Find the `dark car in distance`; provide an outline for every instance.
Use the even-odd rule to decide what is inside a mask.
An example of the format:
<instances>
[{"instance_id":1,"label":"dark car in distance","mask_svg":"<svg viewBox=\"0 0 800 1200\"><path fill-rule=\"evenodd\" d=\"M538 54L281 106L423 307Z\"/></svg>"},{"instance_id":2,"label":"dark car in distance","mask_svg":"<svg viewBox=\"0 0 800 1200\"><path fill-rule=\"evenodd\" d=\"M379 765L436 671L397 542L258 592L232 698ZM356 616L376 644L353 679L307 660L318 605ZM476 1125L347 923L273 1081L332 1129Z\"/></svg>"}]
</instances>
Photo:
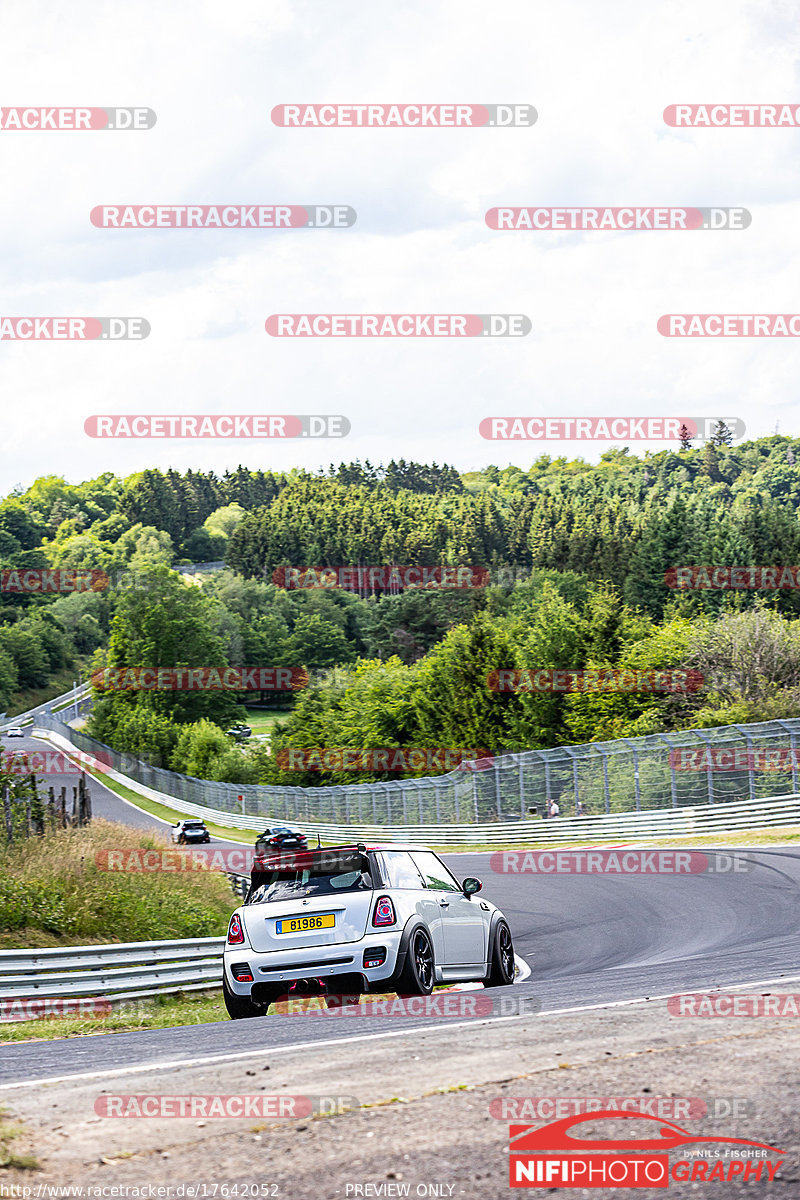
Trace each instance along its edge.
<instances>
[{"instance_id":1,"label":"dark car in distance","mask_svg":"<svg viewBox=\"0 0 800 1200\"><path fill-rule=\"evenodd\" d=\"M276 851L290 851L307 849L308 843L306 836L301 832L286 826L273 826L266 829L257 839L255 845L256 857L262 857Z\"/></svg>"}]
</instances>

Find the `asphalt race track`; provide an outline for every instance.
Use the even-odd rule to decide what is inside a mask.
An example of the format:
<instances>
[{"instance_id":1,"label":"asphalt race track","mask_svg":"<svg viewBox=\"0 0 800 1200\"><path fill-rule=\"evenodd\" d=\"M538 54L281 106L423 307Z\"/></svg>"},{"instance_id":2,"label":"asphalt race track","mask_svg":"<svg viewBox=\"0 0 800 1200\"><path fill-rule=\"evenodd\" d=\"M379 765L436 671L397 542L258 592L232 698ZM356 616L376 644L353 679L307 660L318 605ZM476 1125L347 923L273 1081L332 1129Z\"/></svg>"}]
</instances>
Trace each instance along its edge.
<instances>
[{"instance_id":1,"label":"asphalt race track","mask_svg":"<svg viewBox=\"0 0 800 1200\"><path fill-rule=\"evenodd\" d=\"M800 977L800 849L736 850L736 856L748 869L711 874L505 874L492 871L491 854L459 854L444 856L459 878L473 873L483 880L485 895L504 910L513 933L516 951L531 969L531 975L516 985L487 993L513 1020L512 1003L525 998L528 1015L535 1002L547 1013L687 992ZM183 1062L245 1054L250 1050L332 1042L345 1038L386 1036L387 1022L356 1016L334 1025L331 1017L274 1017L68 1040L31 1042L0 1047L0 1083L109 1071L135 1065ZM95 781L91 784L95 815L139 825L164 826L117 799ZM390 1031L440 1025L449 1018L393 1017Z\"/></svg>"}]
</instances>

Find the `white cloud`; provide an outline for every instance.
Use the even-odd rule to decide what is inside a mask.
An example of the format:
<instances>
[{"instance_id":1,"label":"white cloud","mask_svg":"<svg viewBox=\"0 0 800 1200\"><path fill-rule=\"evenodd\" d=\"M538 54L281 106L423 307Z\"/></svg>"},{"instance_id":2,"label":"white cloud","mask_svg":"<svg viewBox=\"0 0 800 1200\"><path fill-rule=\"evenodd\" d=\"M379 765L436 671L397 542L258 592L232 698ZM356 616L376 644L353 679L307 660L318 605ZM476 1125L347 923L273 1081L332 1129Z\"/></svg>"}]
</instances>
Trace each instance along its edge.
<instances>
[{"instance_id":1,"label":"white cloud","mask_svg":"<svg viewBox=\"0 0 800 1200\"><path fill-rule=\"evenodd\" d=\"M13 3L0 14L2 105L146 105L158 111L158 125L144 133L0 133L0 313L4 315L131 315L148 317L153 333L143 344L0 344L0 387L4 402L4 448L0 492L49 472L80 479L109 468L124 473L146 466L312 466L354 457L448 460L465 469L493 461L525 464L554 445L485 443L476 431L484 415L730 415L744 418L751 435L796 431L797 346L790 341L669 340L656 333L656 319L665 312L796 311L796 187L799 129L672 130L662 124L663 107L674 102L791 102L798 92L798 4L785 0L763 10L742 0L683 0L657 8L620 0L611 7L575 0L552 7L511 0L490 7L471 0L421 0L400 6L242 1L231 10L212 2L159 5ZM84 437L83 421L90 412L344 412L354 427L348 440L307 443L96 442ZM496 233L485 227L483 212L495 204L743 205L754 214L751 229L736 233ZM284 312L526 312L535 326L526 339L455 341L277 340L263 332L269 313ZM96 203L350 203L360 213L356 227L342 231L113 231L92 228L87 214ZM269 118L279 102L366 101L532 102L540 113L535 128L506 130L280 129ZM595 458L604 446L562 448Z\"/></svg>"}]
</instances>

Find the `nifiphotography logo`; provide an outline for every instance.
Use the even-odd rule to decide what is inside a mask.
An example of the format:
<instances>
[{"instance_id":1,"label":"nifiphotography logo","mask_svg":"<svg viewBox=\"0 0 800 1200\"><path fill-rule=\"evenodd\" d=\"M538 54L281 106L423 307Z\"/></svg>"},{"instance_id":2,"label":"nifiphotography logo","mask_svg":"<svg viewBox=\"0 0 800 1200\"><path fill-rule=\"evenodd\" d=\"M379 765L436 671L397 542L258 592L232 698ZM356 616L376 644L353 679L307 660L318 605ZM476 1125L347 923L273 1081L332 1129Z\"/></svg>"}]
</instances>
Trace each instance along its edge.
<instances>
[{"instance_id":1,"label":"nifiphotography logo","mask_svg":"<svg viewBox=\"0 0 800 1200\"><path fill-rule=\"evenodd\" d=\"M784 1155L784 1151L757 1141L691 1133L676 1124L638 1113L606 1109L595 1113L570 1116L540 1127L514 1124L510 1125L510 1146L509 1182L511 1187L534 1187L554 1190L561 1187L608 1188L669 1188L670 1181L700 1183L723 1182L768 1182L773 1180L783 1161L767 1159L769 1155ZM572 1134L573 1128L586 1124L593 1126L602 1119L647 1122L647 1130L640 1126L643 1135L626 1139L599 1139ZM689 1152L683 1148L704 1142L709 1148ZM670 1151L677 1154L676 1160L670 1163Z\"/></svg>"}]
</instances>

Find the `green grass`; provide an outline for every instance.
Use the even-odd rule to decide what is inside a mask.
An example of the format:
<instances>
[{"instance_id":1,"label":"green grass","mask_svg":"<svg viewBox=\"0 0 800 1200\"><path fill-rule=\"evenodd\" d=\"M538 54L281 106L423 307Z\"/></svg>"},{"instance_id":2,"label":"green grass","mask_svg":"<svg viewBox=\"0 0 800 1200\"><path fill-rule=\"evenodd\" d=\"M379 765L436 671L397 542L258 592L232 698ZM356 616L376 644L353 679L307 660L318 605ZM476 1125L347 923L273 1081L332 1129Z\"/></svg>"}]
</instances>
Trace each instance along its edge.
<instances>
[{"instance_id":1,"label":"green grass","mask_svg":"<svg viewBox=\"0 0 800 1200\"><path fill-rule=\"evenodd\" d=\"M99 771L87 768L88 773L117 795L130 802L143 811L174 824L181 819L185 818L187 814L170 808L152 800L116 781ZM219 825L206 820L206 825L212 836L250 846L254 845L257 832ZM165 829L163 834L168 835L169 831ZM264 817L265 825L269 819Z\"/></svg>"},{"instance_id":2,"label":"green grass","mask_svg":"<svg viewBox=\"0 0 800 1200\"><path fill-rule=\"evenodd\" d=\"M110 1014L94 1018L78 1017L47 1017L36 1020L9 1024L0 1024L0 1044L38 1040L89 1036L110 1033L174 1027L228 1020L220 988L212 991L171 995L124 1001L115 1006ZM0 1164L2 1164L2 1142L0 1138Z\"/></svg>"},{"instance_id":3,"label":"green grass","mask_svg":"<svg viewBox=\"0 0 800 1200\"><path fill-rule=\"evenodd\" d=\"M53 676L46 686L35 689L28 689L14 693L9 704L7 712L7 720L18 714L23 713L61 695L72 688L78 677L78 668L74 667Z\"/></svg>"},{"instance_id":4,"label":"green grass","mask_svg":"<svg viewBox=\"0 0 800 1200\"><path fill-rule=\"evenodd\" d=\"M245 723L251 727L254 735L270 733L277 722L286 720L290 714L290 710L281 711L269 710L248 710Z\"/></svg>"},{"instance_id":5,"label":"green grass","mask_svg":"<svg viewBox=\"0 0 800 1200\"><path fill-rule=\"evenodd\" d=\"M102 868L104 850L164 850L164 838L129 826L96 819L88 827L54 831L0 848L0 947L10 949L46 944L73 945L186 938L224 935L231 912L238 902L225 876L218 872L110 871Z\"/></svg>"},{"instance_id":6,"label":"green grass","mask_svg":"<svg viewBox=\"0 0 800 1200\"><path fill-rule=\"evenodd\" d=\"M27 1155L22 1155L13 1151L12 1144L23 1132L18 1124L12 1124L5 1120L8 1111L0 1107L0 1168L22 1170L37 1169L40 1165L34 1157Z\"/></svg>"}]
</instances>

